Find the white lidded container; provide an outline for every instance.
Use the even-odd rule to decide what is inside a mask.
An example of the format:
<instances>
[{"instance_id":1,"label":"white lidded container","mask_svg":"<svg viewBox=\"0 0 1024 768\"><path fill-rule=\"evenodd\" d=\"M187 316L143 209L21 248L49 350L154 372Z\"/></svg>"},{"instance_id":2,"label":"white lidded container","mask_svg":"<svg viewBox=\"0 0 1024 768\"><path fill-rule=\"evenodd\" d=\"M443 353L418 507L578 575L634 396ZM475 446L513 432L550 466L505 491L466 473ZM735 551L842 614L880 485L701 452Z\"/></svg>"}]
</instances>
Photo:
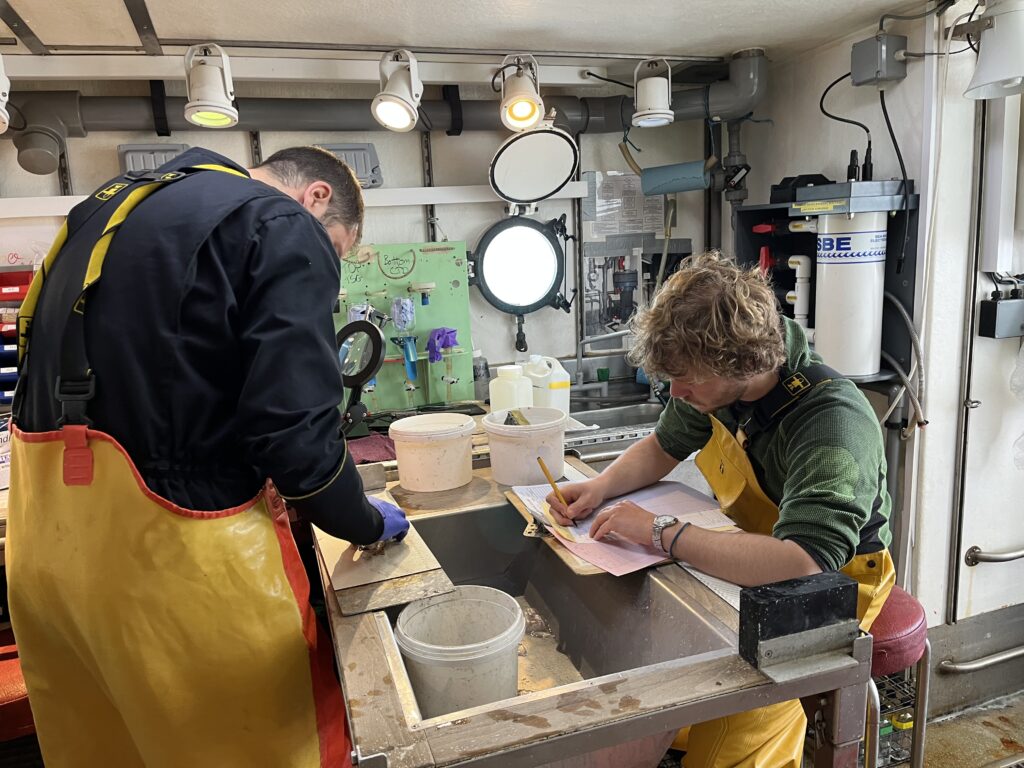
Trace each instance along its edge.
<instances>
[{"instance_id":1,"label":"white lidded container","mask_svg":"<svg viewBox=\"0 0 1024 768\"><path fill-rule=\"evenodd\" d=\"M390 425L389 434L395 445L400 485L408 491L429 492L449 490L468 484L472 479L472 433L477 425L472 417L462 414L439 413L419 415L400 419Z\"/></svg>"},{"instance_id":2,"label":"white lidded container","mask_svg":"<svg viewBox=\"0 0 1024 768\"><path fill-rule=\"evenodd\" d=\"M537 461L538 457L542 458L555 480L562 474L564 461L564 437L567 415L558 409L552 408L527 407L519 409L529 423L525 425L504 425L508 410L496 411L484 417L482 424L488 436L492 476L495 482L506 485L530 485L543 483L547 481Z\"/></svg>"},{"instance_id":3,"label":"white lidded container","mask_svg":"<svg viewBox=\"0 0 1024 768\"><path fill-rule=\"evenodd\" d=\"M519 365L506 365L497 367L497 377L489 383L489 395L491 410L512 409L527 407L533 405L533 387L531 381L523 375L523 368Z\"/></svg>"},{"instance_id":4,"label":"white lidded container","mask_svg":"<svg viewBox=\"0 0 1024 768\"><path fill-rule=\"evenodd\" d=\"M877 374L880 368L882 321L887 241L887 212L862 212L849 217L845 214L820 216L818 222L816 275L815 280L815 350L830 367L847 376L865 376Z\"/></svg>"},{"instance_id":5,"label":"white lidded container","mask_svg":"<svg viewBox=\"0 0 1024 768\"><path fill-rule=\"evenodd\" d=\"M570 376L556 358L546 356L532 355L524 370L524 374L531 382L533 390L533 406L556 408L568 415L570 407L570 389L571 383Z\"/></svg>"},{"instance_id":6,"label":"white lidded container","mask_svg":"<svg viewBox=\"0 0 1024 768\"><path fill-rule=\"evenodd\" d=\"M514 598L496 589L479 586L457 586L454 592L410 603L401 612L395 625L395 638L403 657L422 717L428 718L516 696L518 692L518 647L526 629L522 610Z\"/></svg>"}]
</instances>

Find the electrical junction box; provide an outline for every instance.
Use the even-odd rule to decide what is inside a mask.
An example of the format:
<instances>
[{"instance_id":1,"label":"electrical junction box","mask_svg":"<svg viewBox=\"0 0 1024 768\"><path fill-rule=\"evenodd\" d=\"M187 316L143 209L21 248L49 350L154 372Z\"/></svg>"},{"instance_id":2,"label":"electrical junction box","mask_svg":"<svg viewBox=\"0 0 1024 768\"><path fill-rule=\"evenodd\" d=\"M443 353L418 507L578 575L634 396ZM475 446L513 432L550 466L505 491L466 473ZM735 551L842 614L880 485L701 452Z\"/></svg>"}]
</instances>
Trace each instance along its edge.
<instances>
[{"instance_id":1,"label":"electrical junction box","mask_svg":"<svg viewBox=\"0 0 1024 768\"><path fill-rule=\"evenodd\" d=\"M867 85L877 85L882 83L899 81L906 77L906 60L896 60L896 51L906 51L908 39L906 36L880 33L873 37L854 44L851 53L851 81L854 86Z\"/></svg>"},{"instance_id":2,"label":"electrical junction box","mask_svg":"<svg viewBox=\"0 0 1024 768\"><path fill-rule=\"evenodd\" d=\"M988 299L980 302L978 322L978 334L983 337L994 338L1008 338L1024 336L1024 299L1020 298L994 300Z\"/></svg>"},{"instance_id":3,"label":"electrical junction box","mask_svg":"<svg viewBox=\"0 0 1024 768\"><path fill-rule=\"evenodd\" d=\"M333 153L346 163L353 171L363 189L380 187L383 183L382 173L376 150L372 143L352 143L348 144L321 144L322 148Z\"/></svg>"}]
</instances>

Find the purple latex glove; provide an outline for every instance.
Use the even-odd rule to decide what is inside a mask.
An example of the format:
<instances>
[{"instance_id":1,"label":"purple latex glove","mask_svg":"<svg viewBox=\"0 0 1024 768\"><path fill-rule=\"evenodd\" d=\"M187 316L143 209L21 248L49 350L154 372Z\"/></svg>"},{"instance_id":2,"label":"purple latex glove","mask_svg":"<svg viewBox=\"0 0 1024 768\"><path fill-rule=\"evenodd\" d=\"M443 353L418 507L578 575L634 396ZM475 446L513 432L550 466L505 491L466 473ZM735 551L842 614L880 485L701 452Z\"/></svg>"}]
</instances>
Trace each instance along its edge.
<instances>
[{"instance_id":1,"label":"purple latex glove","mask_svg":"<svg viewBox=\"0 0 1024 768\"><path fill-rule=\"evenodd\" d=\"M384 523L383 532L378 541L383 542L392 540L401 541L407 534L409 527L409 523L403 510L396 506L380 499L367 496L367 500L382 516Z\"/></svg>"},{"instance_id":2,"label":"purple latex glove","mask_svg":"<svg viewBox=\"0 0 1024 768\"><path fill-rule=\"evenodd\" d=\"M456 340L457 329L441 327L432 331L429 335L427 344L428 358L428 362L433 363L440 362L442 358L441 350L457 346L457 338Z\"/></svg>"}]
</instances>

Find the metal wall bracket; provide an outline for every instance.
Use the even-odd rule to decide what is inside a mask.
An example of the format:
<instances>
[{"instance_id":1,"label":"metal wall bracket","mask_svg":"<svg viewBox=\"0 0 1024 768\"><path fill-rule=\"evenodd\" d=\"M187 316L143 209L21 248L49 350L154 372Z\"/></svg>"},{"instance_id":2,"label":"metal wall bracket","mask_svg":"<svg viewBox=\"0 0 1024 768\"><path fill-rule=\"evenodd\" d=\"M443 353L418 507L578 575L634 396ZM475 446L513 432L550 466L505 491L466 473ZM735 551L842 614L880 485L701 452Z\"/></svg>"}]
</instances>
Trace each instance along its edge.
<instances>
[{"instance_id":1,"label":"metal wall bracket","mask_svg":"<svg viewBox=\"0 0 1024 768\"><path fill-rule=\"evenodd\" d=\"M979 546L972 546L966 551L964 559L967 566L975 566L982 562L995 563L1008 562L1024 558L1024 549L1015 551L1001 553L985 552L981 550Z\"/></svg>"},{"instance_id":2,"label":"metal wall bracket","mask_svg":"<svg viewBox=\"0 0 1024 768\"><path fill-rule=\"evenodd\" d=\"M976 20L959 24L953 27L953 39L964 40L970 35L976 38L982 31L993 27L993 17L981 18ZM944 37L949 34L949 28L946 28L943 33Z\"/></svg>"}]
</instances>

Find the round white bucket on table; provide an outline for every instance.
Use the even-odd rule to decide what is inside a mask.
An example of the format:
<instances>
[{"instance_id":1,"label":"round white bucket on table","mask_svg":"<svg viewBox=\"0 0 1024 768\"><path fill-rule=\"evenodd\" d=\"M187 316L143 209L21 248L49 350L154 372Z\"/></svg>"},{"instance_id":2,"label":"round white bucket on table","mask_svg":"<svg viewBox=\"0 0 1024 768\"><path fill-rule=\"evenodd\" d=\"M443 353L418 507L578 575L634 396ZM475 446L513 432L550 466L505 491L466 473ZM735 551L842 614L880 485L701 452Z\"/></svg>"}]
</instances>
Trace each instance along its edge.
<instances>
[{"instance_id":1,"label":"round white bucket on table","mask_svg":"<svg viewBox=\"0 0 1024 768\"><path fill-rule=\"evenodd\" d=\"M394 441L400 485L408 491L429 492L450 490L468 484L472 479L472 433L477 425L472 417L462 414L438 413L408 417L396 421L389 427L389 436Z\"/></svg>"},{"instance_id":2,"label":"round white bucket on table","mask_svg":"<svg viewBox=\"0 0 1024 768\"><path fill-rule=\"evenodd\" d=\"M518 409L529 423L528 425L504 425L508 410L496 411L484 417L482 424L488 436L492 476L495 482L506 485L532 485L547 482L537 460L540 456L556 481L562 475L564 460L564 437L567 415L557 408L526 407Z\"/></svg>"},{"instance_id":3,"label":"round white bucket on table","mask_svg":"<svg viewBox=\"0 0 1024 768\"><path fill-rule=\"evenodd\" d=\"M459 586L451 593L410 603L401 612L395 625L395 636L423 717L428 718L516 696L518 692L518 646L525 632L525 621L521 608L513 597L496 589L478 586Z\"/></svg>"}]
</instances>

